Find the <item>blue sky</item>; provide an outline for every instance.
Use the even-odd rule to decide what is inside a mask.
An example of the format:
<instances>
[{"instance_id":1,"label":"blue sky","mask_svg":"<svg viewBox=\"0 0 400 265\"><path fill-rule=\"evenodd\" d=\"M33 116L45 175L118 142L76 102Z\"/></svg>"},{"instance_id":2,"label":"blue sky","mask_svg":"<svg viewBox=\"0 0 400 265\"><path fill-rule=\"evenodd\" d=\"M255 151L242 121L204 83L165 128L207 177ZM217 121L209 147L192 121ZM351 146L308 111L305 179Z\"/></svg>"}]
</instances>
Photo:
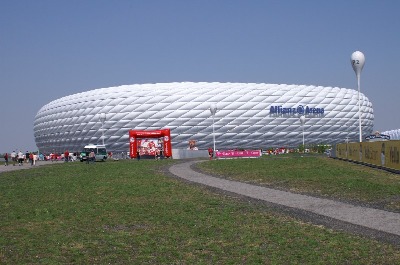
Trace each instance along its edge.
<instances>
[{"instance_id":1,"label":"blue sky","mask_svg":"<svg viewBox=\"0 0 400 265\"><path fill-rule=\"evenodd\" d=\"M258 0L247 1L229 0L172 0L120 1L88 0L80 1L36 0L0 0L0 81L1 93L0 104L3 114L0 136L0 152L16 150L36 150L33 134L33 123L36 114L41 107L51 101L71 94L98 88L130 84L189 81L218 82L247 82L333 86L357 89L356 78L350 63L350 55L358 49L365 54L366 62L361 77L361 90L373 104L375 119L375 130L383 131L400 128L399 104L400 94L399 84L400 80L400 1L377 0L352 1L282 0L278 1Z\"/></svg>"}]
</instances>

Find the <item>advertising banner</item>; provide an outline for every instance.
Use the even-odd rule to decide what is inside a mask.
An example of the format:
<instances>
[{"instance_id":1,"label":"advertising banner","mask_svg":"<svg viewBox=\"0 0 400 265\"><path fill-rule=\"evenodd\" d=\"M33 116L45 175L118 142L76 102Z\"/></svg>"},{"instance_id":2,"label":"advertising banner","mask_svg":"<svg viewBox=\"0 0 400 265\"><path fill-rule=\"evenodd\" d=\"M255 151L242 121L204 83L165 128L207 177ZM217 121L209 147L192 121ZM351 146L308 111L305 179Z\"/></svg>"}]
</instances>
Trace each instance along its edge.
<instances>
[{"instance_id":1,"label":"advertising banner","mask_svg":"<svg viewBox=\"0 0 400 265\"><path fill-rule=\"evenodd\" d=\"M157 150L162 151L164 157L172 157L172 149L171 142L170 129L162 129L160 130L129 130L130 152L130 157L135 159L139 155L150 155L154 154ZM148 138L157 138L154 141Z\"/></svg>"},{"instance_id":2,"label":"advertising banner","mask_svg":"<svg viewBox=\"0 0 400 265\"><path fill-rule=\"evenodd\" d=\"M362 162L363 160L363 145L367 143L361 143L357 142L355 143L351 143L343 144L347 146L347 159L354 161Z\"/></svg>"},{"instance_id":3,"label":"advertising banner","mask_svg":"<svg viewBox=\"0 0 400 265\"><path fill-rule=\"evenodd\" d=\"M390 141L384 142L385 146L384 147L384 153L382 154L383 164L384 162L385 167L393 169L400 170L399 156L400 148L400 140L395 140L397 141Z\"/></svg>"},{"instance_id":4,"label":"advertising banner","mask_svg":"<svg viewBox=\"0 0 400 265\"><path fill-rule=\"evenodd\" d=\"M390 169L400 170L400 140L391 140L389 141L366 142L360 143L342 143L336 145L336 157L352 161L356 161L368 164L379 166Z\"/></svg>"},{"instance_id":5,"label":"advertising banner","mask_svg":"<svg viewBox=\"0 0 400 265\"><path fill-rule=\"evenodd\" d=\"M343 159L347 159L348 158L347 153L346 144L337 144L336 147L336 157Z\"/></svg>"},{"instance_id":6,"label":"advertising banner","mask_svg":"<svg viewBox=\"0 0 400 265\"><path fill-rule=\"evenodd\" d=\"M156 152L156 150L158 150L162 151L162 140L160 139L153 139L143 138L137 140L138 142L138 151L140 156L148 155L155 156Z\"/></svg>"},{"instance_id":7,"label":"advertising banner","mask_svg":"<svg viewBox=\"0 0 400 265\"><path fill-rule=\"evenodd\" d=\"M380 141L382 142L373 142L363 143L363 160L362 162L369 164L380 166L384 166L384 160L381 161L382 146L384 149L385 147L385 142Z\"/></svg>"},{"instance_id":8,"label":"advertising banner","mask_svg":"<svg viewBox=\"0 0 400 265\"><path fill-rule=\"evenodd\" d=\"M242 158L257 157L261 157L261 150L246 150L242 151L232 150L223 150L215 152L216 158Z\"/></svg>"}]
</instances>

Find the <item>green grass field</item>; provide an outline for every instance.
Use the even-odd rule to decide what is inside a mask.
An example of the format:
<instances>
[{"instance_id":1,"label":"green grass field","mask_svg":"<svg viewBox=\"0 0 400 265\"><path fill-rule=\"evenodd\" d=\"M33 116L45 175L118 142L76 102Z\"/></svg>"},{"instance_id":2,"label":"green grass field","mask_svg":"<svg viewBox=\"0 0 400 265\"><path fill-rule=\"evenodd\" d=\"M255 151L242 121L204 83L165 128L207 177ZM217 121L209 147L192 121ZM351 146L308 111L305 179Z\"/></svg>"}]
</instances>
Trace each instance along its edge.
<instances>
[{"instance_id":1,"label":"green grass field","mask_svg":"<svg viewBox=\"0 0 400 265\"><path fill-rule=\"evenodd\" d=\"M273 187L299 193L305 193L314 195L342 200L360 202L378 206L385 209L393 211L400 212L400 175L380 170L343 161L332 159L322 155L318 156L280 155L281 156L264 157L260 159L222 160L216 160L211 163L203 163L198 165L199 168L206 172L223 176L232 179L264 186Z\"/></svg>"},{"instance_id":2,"label":"green grass field","mask_svg":"<svg viewBox=\"0 0 400 265\"><path fill-rule=\"evenodd\" d=\"M290 264L400 264L400 249L395 246L306 223L287 216L261 205L256 205L171 178L163 175L161 168L178 161L164 160L159 162L141 160L98 163L91 165L84 163L64 163L27 170L4 173L0 174L0 264L7 264ZM224 169L239 171L258 161L236 160L237 169L224 165L234 160L220 161L206 161L202 166L221 170L221 174L232 174ZM264 162L275 168L272 175L280 175L278 169L289 171L306 170L297 164L274 165L275 160L259 159L258 163ZM353 165L339 163L338 168L344 175ZM253 164L246 172L265 172L259 169ZM261 173L256 173L258 179L264 178ZM296 178L294 172L288 178ZM262 180L266 183L271 180ZM358 193L354 187L353 192Z\"/></svg>"}]
</instances>

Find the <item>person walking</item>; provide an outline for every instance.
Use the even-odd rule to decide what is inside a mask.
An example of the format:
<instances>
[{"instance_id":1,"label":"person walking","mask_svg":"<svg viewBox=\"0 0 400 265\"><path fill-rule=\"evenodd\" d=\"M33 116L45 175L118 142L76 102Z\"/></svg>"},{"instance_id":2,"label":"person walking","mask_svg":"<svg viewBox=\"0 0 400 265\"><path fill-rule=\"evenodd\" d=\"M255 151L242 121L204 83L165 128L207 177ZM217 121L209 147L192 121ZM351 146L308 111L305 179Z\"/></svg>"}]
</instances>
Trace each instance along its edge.
<instances>
[{"instance_id":1,"label":"person walking","mask_svg":"<svg viewBox=\"0 0 400 265\"><path fill-rule=\"evenodd\" d=\"M67 149L64 154L64 158L65 162L68 162L69 160L69 152Z\"/></svg>"},{"instance_id":2,"label":"person walking","mask_svg":"<svg viewBox=\"0 0 400 265\"><path fill-rule=\"evenodd\" d=\"M8 166L8 153L6 152L4 156L5 162L5 166Z\"/></svg>"},{"instance_id":3,"label":"person walking","mask_svg":"<svg viewBox=\"0 0 400 265\"><path fill-rule=\"evenodd\" d=\"M160 150L157 148L156 147L155 154L155 160L158 160L156 161L160 160Z\"/></svg>"},{"instance_id":4,"label":"person walking","mask_svg":"<svg viewBox=\"0 0 400 265\"><path fill-rule=\"evenodd\" d=\"M19 151L18 156L18 160L19 166L23 166L24 161L25 157L25 155L21 152L23 151Z\"/></svg>"},{"instance_id":5,"label":"person walking","mask_svg":"<svg viewBox=\"0 0 400 265\"><path fill-rule=\"evenodd\" d=\"M29 155L29 160L31 164L32 167L34 163L34 161L33 155L32 151Z\"/></svg>"},{"instance_id":6,"label":"person walking","mask_svg":"<svg viewBox=\"0 0 400 265\"><path fill-rule=\"evenodd\" d=\"M214 151L213 150L210 146L208 149L209 159L212 160Z\"/></svg>"},{"instance_id":7,"label":"person walking","mask_svg":"<svg viewBox=\"0 0 400 265\"><path fill-rule=\"evenodd\" d=\"M11 154L11 157L13 164L14 167L17 159L17 154L14 150Z\"/></svg>"},{"instance_id":8,"label":"person walking","mask_svg":"<svg viewBox=\"0 0 400 265\"><path fill-rule=\"evenodd\" d=\"M95 155L94 151L91 151L89 154L88 159L86 160L90 161L87 163L94 163L95 161Z\"/></svg>"}]
</instances>

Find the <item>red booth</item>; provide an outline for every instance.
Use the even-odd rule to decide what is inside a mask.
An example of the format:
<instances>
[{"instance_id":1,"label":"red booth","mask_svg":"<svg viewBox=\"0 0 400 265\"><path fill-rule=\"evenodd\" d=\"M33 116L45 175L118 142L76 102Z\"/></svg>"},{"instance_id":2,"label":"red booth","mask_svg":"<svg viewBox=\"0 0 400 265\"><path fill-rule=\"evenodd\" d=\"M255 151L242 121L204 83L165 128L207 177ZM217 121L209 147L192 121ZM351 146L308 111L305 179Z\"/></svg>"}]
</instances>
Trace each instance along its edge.
<instances>
[{"instance_id":1,"label":"red booth","mask_svg":"<svg viewBox=\"0 0 400 265\"><path fill-rule=\"evenodd\" d=\"M163 156L166 157L171 157L172 155L171 139L170 134L170 129L162 129L160 130L130 130L129 132L130 150L130 157L135 159L138 155L138 142L142 140L140 139L155 138L162 138Z\"/></svg>"}]
</instances>

